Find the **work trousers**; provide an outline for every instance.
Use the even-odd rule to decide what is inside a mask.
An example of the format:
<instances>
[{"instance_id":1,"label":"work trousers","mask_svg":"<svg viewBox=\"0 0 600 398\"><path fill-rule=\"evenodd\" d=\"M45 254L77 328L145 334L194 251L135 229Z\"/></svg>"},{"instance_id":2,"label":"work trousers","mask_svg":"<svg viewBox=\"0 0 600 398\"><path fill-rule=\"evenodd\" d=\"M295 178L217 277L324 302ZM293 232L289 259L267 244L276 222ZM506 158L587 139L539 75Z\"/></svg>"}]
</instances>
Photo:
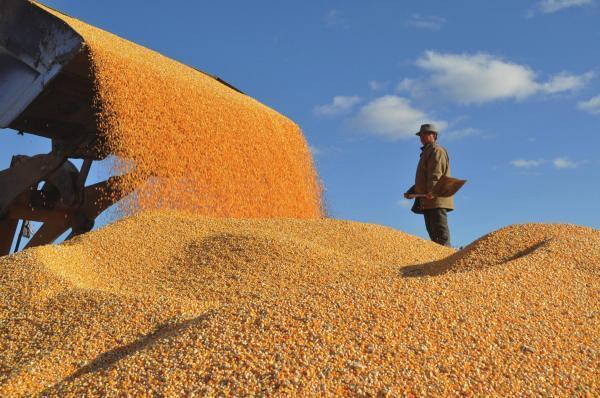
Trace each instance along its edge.
<instances>
[{"instance_id":1,"label":"work trousers","mask_svg":"<svg viewBox=\"0 0 600 398\"><path fill-rule=\"evenodd\" d=\"M450 247L450 234L447 219L447 210L442 208L436 208L434 209L427 209L423 210L426 227L431 240L441 245Z\"/></svg>"}]
</instances>

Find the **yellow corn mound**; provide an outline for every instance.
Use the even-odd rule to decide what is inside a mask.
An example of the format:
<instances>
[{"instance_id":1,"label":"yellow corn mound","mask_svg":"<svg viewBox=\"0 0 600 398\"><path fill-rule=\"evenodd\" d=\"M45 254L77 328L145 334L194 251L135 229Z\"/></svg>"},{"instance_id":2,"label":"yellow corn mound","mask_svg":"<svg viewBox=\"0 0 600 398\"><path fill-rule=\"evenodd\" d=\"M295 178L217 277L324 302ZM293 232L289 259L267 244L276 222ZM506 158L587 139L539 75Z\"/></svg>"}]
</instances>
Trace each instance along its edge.
<instances>
[{"instance_id":1,"label":"yellow corn mound","mask_svg":"<svg viewBox=\"0 0 600 398\"><path fill-rule=\"evenodd\" d=\"M385 227L344 221L279 219L257 220L193 217L177 212L160 211L141 213L57 246L38 247L0 260L0 396L269 396L597 396L600 392L600 231L569 225L516 225L494 232L458 252Z\"/></svg>"},{"instance_id":2,"label":"yellow corn mound","mask_svg":"<svg viewBox=\"0 0 600 398\"><path fill-rule=\"evenodd\" d=\"M133 200L126 201L122 204L128 212L140 209L174 209L212 216L241 217L276 217L317 218L321 216L321 190L308 147L300 128L290 120L248 96L239 93L203 73L129 41L38 4L68 24L84 38L90 58L90 65L95 87L98 125L108 141L109 151L127 161L115 165L117 173L130 170L134 164L135 170L119 187L128 192L133 188L138 188ZM192 52L201 52L202 48L191 48Z\"/></svg>"}]
</instances>

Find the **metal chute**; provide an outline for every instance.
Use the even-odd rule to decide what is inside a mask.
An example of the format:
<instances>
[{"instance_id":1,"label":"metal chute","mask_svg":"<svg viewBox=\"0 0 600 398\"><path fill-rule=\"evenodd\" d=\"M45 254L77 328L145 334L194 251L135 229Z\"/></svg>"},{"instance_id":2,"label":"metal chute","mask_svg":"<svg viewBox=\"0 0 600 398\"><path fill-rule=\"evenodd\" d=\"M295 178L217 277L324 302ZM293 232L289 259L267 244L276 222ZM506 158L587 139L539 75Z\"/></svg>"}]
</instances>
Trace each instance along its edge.
<instances>
[{"instance_id":1,"label":"metal chute","mask_svg":"<svg viewBox=\"0 0 600 398\"><path fill-rule=\"evenodd\" d=\"M21 0L0 0L0 128L8 128L52 139L52 152L31 157L22 155L13 156L10 168L0 171L0 255L9 254L19 219L37 221L44 223L28 243L28 247L52 242L66 230L72 229L72 235L90 230L96 217L120 196L110 192L109 180L86 188L85 182L92 161L102 159L108 156L96 123L93 106L93 79L86 47L83 38L64 22L29 1ZM72 158L85 159L79 171L71 162ZM114 201L99 200L100 188Z\"/></svg>"}]
</instances>

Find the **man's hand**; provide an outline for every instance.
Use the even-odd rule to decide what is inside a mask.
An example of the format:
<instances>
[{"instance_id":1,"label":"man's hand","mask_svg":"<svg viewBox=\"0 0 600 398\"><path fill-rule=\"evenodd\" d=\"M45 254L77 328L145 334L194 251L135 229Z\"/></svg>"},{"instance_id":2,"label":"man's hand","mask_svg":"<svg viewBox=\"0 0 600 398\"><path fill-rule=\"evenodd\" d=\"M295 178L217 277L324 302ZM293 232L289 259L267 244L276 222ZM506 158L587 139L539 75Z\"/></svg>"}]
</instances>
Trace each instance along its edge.
<instances>
[{"instance_id":1,"label":"man's hand","mask_svg":"<svg viewBox=\"0 0 600 398\"><path fill-rule=\"evenodd\" d=\"M410 199L409 196L410 194L407 192L404 193L404 198L406 199Z\"/></svg>"},{"instance_id":2,"label":"man's hand","mask_svg":"<svg viewBox=\"0 0 600 398\"><path fill-rule=\"evenodd\" d=\"M434 197L432 193L430 192L428 192L425 197L426 199L430 200L434 199Z\"/></svg>"}]
</instances>

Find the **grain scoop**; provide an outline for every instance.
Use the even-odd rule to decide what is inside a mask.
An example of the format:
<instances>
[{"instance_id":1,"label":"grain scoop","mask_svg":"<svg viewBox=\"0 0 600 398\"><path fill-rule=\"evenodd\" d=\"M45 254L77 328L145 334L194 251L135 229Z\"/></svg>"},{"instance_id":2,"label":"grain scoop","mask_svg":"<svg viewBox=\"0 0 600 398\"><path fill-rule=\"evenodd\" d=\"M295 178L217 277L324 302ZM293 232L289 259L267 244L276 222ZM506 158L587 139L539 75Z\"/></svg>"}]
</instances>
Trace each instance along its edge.
<instances>
[{"instance_id":1,"label":"grain scoop","mask_svg":"<svg viewBox=\"0 0 600 398\"><path fill-rule=\"evenodd\" d=\"M434 187L432 193L434 197L448 197L454 195L467 181L447 176L442 176ZM426 194L411 194L407 195L409 199L419 198L422 197L426 197Z\"/></svg>"}]
</instances>

